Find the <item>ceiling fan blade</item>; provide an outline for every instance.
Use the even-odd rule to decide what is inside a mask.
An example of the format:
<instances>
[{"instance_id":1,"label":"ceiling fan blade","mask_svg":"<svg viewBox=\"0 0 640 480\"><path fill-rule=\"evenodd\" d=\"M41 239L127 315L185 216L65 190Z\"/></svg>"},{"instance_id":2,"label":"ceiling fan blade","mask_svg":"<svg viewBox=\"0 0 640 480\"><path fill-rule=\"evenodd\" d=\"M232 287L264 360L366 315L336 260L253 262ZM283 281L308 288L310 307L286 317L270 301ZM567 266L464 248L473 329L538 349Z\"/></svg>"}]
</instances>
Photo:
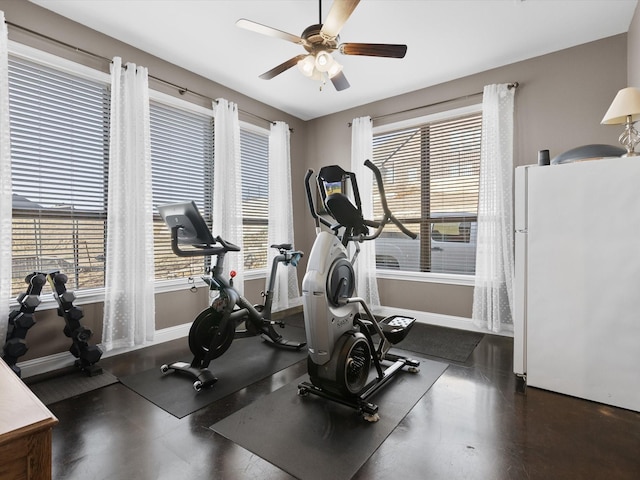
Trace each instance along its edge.
<instances>
[{"instance_id":1,"label":"ceiling fan blade","mask_svg":"<svg viewBox=\"0 0 640 480\"><path fill-rule=\"evenodd\" d=\"M299 61L307 56L307 54L302 54L288 60L268 71L260 75L259 78L267 80L271 79L287 70L291 67L296 66Z\"/></svg>"},{"instance_id":2,"label":"ceiling fan blade","mask_svg":"<svg viewBox=\"0 0 640 480\"><path fill-rule=\"evenodd\" d=\"M301 37L270 27L257 23L243 18L236 21L236 26L248 30L265 35L281 39L298 44L302 45L306 42Z\"/></svg>"},{"instance_id":3,"label":"ceiling fan blade","mask_svg":"<svg viewBox=\"0 0 640 480\"><path fill-rule=\"evenodd\" d=\"M344 43L339 46L340 53L347 55L355 55L379 57L404 58L407 50L407 45L393 44L382 44L360 43Z\"/></svg>"},{"instance_id":4,"label":"ceiling fan blade","mask_svg":"<svg viewBox=\"0 0 640 480\"><path fill-rule=\"evenodd\" d=\"M335 39L346 22L359 3L360 0L334 0L326 19L321 29L321 34L324 38Z\"/></svg>"},{"instance_id":5,"label":"ceiling fan blade","mask_svg":"<svg viewBox=\"0 0 640 480\"><path fill-rule=\"evenodd\" d=\"M344 75L342 71L331 78L331 81L338 92L346 89L350 87L350 85L348 81Z\"/></svg>"}]
</instances>

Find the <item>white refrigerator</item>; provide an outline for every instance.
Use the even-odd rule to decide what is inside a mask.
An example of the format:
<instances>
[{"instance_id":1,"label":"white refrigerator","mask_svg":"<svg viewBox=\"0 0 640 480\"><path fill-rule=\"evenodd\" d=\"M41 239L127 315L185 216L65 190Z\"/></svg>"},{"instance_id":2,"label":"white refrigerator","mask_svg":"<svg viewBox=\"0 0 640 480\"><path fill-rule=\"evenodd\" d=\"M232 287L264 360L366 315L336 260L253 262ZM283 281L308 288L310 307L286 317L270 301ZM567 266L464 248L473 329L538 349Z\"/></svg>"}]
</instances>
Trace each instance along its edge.
<instances>
[{"instance_id":1,"label":"white refrigerator","mask_svg":"<svg viewBox=\"0 0 640 480\"><path fill-rule=\"evenodd\" d=\"M514 371L527 385L640 412L640 157L592 160L559 165L517 167L515 175L515 246Z\"/></svg>"}]
</instances>

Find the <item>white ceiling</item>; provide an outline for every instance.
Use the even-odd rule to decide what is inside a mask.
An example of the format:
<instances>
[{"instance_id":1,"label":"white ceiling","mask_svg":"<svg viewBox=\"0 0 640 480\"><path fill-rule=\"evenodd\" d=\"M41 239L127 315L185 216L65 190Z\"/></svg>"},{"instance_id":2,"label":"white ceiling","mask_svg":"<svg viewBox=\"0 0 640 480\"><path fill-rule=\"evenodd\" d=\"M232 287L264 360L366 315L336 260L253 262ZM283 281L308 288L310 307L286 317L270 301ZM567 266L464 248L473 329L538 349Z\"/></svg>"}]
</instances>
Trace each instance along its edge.
<instances>
[{"instance_id":1,"label":"white ceiling","mask_svg":"<svg viewBox=\"0 0 640 480\"><path fill-rule=\"evenodd\" d=\"M340 33L340 42L389 43L408 44L408 50L404 59L379 58L333 54L344 67L344 73L352 86L338 93L329 82L320 92L319 83L305 77L294 67L270 80L261 80L258 76L292 57L305 52L299 45L238 28L234 23L242 17L296 35L319 20L319 4L316 0L29 0L34 3L304 120L311 119L375 101L627 31L638 0L362 0ZM333 0L322 0L322 15L326 17Z\"/></svg>"}]
</instances>

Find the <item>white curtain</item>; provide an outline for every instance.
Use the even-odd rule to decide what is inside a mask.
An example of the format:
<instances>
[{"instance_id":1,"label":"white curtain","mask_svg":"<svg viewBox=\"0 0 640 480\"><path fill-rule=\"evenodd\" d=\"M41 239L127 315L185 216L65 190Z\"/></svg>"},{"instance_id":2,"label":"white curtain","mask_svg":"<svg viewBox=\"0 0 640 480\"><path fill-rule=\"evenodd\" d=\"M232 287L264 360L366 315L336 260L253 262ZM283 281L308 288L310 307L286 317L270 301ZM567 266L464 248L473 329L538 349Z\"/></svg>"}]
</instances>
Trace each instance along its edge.
<instances>
[{"instance_id":1,"label":"white curtain","mask_svg":"<svg viewBox=\"0 0 640 480\"><path fill-rule=\"evenodd\" d=\"M242 183L240 137L240 131L237 105L224 99L218 99L213 103L215 136L214 141L214 178L213 201L213 220L212 233L240 247L242 251L227 253L225 260L225 278L230 270L235 270L234 286L242 295L244 290L244 260L242 228Z\"/></svg>"},{"instance_id":2,"label":"white curtain","mask_svg":"<svg viewBox=\"0 0 640 480\"><path fill-rule=\"evenodd\" d=\"M483 94L483 115L479 191L477 248L473 310L472 317L475 324L494 332L504 332L513 331L512 313L513 309L513 281L514 277L512 180L513 176L513 130L514 90L503 84L485 86Z\"/></svg>"},{"instance_id":3,"label":"white curtain","mask_svg":"<svg viewBox=\"0 0 640 480\"><path fill-rule=\"evenodd\" d=\"M269 138L269 180L268 195L269 201L268 234L268 246L275 244L291 243L295 248L293 219L290 148L290 133L289 126L284 122L272 122ZM272 310L273 312L289 308L301 304L298 281L297 268L291 265L278 264ZM268 287L270 269L274 258L280 252L268 247L267 264L267 275L265 291Z\"/></svg>"},{"instance_id":4,"label":"white curtain","mask_svg":"<svg viewBox=\"0 0 640 480\"><path fill-rule=\"evenodd\" d=\"M362 204L362 212L365 219L373 219L373 193L374 179L372 171L364 165L365 160L373 160L373 144L372 121L370 116L355 118L352 123L351 171L355 173ZM376 275L375 241L366 241L359 244L361 250L354 267L357 283L356 287L357 295L365 300L370 309L381 305L380 301Z\"/></svg>"},{"instance_id":5,"label":"white curtain","mask_svg":"<svg viewBox=\"0 0 640 480\"><path fill-rule=\"evenodd\" d=\"M115 57L111 66L111 105L107 233L104 322L102 342L106 350L144 344L153 340L155 328L154 270L153 247L153 209L152 204L148 77L147 69L131 63L122 68L120 57Z\"/></svg>"},{"instance_id":6,"label":"white curtain","mask_svg":"<svg viewBox=\"0 0 640 480\"><path fill-rule=\"evenodd\" d=\"M9 301L11 293L12 263L12 198L10 140L9 111L8 66L8 33L3 10L0 12L0 350L4 344L6 336L9 310Z\"/></svg>"}]
</instances>

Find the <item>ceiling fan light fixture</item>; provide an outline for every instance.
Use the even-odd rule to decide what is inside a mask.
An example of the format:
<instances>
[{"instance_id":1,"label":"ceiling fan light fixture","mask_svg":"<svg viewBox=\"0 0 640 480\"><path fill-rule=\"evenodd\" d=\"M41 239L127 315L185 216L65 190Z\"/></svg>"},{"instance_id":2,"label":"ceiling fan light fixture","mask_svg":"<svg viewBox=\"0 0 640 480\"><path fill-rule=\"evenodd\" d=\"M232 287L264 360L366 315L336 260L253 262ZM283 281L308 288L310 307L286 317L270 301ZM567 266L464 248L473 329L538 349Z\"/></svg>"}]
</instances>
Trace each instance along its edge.
<instances>
[{"instance_id":1,"label":"ceiling fan light fixture","mask_svg":"<svg viewBox=\"0 0 640 480\"><path fill-rule=\"evenodd\" d=\"M324 77L324 73L319 71L316 69L315 68L312 75L310 78L315 81L318 81L324 83L325 79Z\"/></svg>"},{"instance_id":2,"label":"ceiling fan light fixture","mask_svg":"<svg viewBox=\"0 0 640 480\"><path fill-rule=\"evenodd\" d=\"M317 53L315 57L315 67L321 72L327 72L331 67L334 62L333 58L328 52L323 50Z\"/></svg>"},{"instance_id":3,"label":"ceiling fan light fixture","mask_svg":"<svg viewBox=\"0 0 640 480\"><path fill-rule=\"evenodd\" d=\"M308 55L298 62L297 65L302 74L310 78L313 74L315 69L315 60L312 55Z\"/></svg>"}]
</instances>

